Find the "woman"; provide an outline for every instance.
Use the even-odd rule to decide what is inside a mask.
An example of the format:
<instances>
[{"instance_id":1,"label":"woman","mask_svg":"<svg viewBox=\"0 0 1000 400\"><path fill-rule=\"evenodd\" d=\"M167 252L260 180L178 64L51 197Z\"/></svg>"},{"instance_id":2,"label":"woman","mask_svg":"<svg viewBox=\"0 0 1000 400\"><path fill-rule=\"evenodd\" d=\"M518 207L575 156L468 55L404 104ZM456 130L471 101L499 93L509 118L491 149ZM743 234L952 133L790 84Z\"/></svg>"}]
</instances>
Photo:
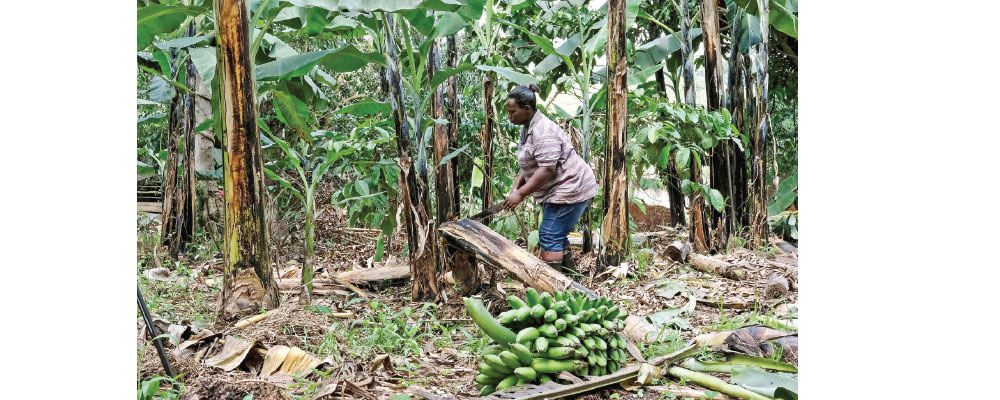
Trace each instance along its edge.
<instances>
[{"instance_id":1,"label":"woman","mask_svg":"<svg viewBox=\"0 0 1000 400\"><path fill-rule=\"evenodd\" d=\"M575 151L568 136L560 127L537 110L536 101L537 85L516 86L506 98L506 106L511 123L522 126L517 153L517 158L520 169L512 190L502 204L505 209L514 209L528 195L533 193L536 203L543 206L543 216L539 231L539 241L542 251L542 259L557 270L575 267L571 254L567 236L597 192L597 184L593 171Z\"/></svg>"}]
</instances>

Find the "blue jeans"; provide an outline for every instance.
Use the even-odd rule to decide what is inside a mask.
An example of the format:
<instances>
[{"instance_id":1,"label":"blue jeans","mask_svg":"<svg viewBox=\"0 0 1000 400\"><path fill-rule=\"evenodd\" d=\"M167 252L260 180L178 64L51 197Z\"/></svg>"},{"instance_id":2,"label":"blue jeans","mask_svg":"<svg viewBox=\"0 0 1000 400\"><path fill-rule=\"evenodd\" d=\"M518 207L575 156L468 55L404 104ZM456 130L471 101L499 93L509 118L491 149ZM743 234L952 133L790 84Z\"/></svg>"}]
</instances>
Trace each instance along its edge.
<instances>
[{"instance_id":1,"label":"blue jeans","mask_svg":"<svg viewBox=\"0 0 1000 400\"><path fill-rule=\"evenodd\" d=\"M590 203L592 199L588 199L578 203L568 204L563 204L545 203L543 207L543 216L541 224L539 228L539 245L543 251L554 252L561 252L565 248L569 248L570 244L568 240L568 235L579 220L584 211Z\"/></svg>"}]
</instances>

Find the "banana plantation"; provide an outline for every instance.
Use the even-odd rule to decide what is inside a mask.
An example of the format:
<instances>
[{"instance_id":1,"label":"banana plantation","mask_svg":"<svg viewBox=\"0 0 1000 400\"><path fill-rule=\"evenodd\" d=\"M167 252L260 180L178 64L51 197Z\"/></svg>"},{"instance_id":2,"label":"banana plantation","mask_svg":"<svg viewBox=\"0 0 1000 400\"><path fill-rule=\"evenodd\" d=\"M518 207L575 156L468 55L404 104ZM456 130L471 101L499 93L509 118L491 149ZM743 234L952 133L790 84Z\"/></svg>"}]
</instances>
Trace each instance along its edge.
<instances>
[{"instance_id":1,"label":"banana plantation","mask_svg":"<svg viewBox=\"0 0 1000 400\"><path fill-rule=\"evenodd\" d=\"M689 399L798 399L798 201L798 1L794 0L141 0L137 1L137 226L137 395L139 399Z\"/></svg>"}]
</instances>

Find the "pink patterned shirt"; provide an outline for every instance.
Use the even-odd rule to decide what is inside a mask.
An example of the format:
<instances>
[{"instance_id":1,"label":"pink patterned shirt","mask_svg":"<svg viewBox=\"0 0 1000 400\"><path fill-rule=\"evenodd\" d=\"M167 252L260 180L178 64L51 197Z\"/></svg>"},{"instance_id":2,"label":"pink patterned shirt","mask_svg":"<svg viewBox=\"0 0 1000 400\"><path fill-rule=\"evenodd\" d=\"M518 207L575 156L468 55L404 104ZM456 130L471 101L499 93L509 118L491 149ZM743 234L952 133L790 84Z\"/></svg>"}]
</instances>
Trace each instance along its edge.
<instances>
[{"instance_id":1,"label":"pink patterned shirt","mask_svg":"<svg viewBox=\"0 0 1000 400\"><path fill-rule=\"evenodd\" d=\"M593 198L597 192L597 184L593 171L575 151L567 134L556 124L545 116L540 111L536 111L530 122L522 129L517 154L518 164L528 182L539 167L557 165L556 172L539 190L533 194L537 204L547 203L566 204L578 203Z\"/></svg>"}]
</instances>

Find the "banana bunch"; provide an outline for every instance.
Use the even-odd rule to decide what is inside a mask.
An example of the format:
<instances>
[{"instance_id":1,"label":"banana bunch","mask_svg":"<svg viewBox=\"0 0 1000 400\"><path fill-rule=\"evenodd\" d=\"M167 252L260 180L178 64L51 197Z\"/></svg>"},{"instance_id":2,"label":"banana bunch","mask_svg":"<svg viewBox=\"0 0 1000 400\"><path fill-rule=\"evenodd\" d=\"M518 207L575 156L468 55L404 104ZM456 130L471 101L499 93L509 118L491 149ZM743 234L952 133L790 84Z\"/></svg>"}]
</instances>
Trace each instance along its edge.
<instances>
[{"instance_id":1,"label":"banana bunch","mask_svg":"<svg viewBox=\"0 0 1000 400\"><path fill-rule=\"evenodd\" d=\"M557 292L553 295L545 292L540 295L535 289L529 287L524 300L512 295L507 300L513 309L499 314L499 321L494 320L479 300L466 299L467 309L473 320L495 343L486 349L479 365L475 381L482 387L481 396L513 386L535 382L544 383L551 381L563 370L585 375L597 376L615 372L627 361L626 342L623 336L617 332L624 328L624 319L628 315L606 298L592 299L580 293Z\"/></svg>"}]
</instances>

